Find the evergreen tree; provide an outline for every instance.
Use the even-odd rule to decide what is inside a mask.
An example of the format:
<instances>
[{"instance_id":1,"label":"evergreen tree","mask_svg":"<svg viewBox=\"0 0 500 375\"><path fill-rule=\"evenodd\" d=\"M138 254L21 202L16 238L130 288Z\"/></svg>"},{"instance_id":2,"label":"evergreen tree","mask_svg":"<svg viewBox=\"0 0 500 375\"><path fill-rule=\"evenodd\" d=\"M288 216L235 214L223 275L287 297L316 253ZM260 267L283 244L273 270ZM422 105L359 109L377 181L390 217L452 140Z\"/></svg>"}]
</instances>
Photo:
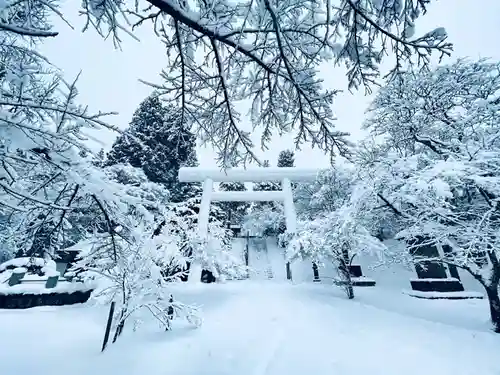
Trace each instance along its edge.
<instances>
[{"instance_id":1,"label":"evergreen tree","mask_svg":"<svg viewBox=\"0 0 500 375\"><path fill-rule=\"evenodd\" d=\"M280 167L294 167L295 160L295 156L293 151L287 149L280 152L278 159L277 166Z\"/></svg>"},{"instance_id":2,"label":"evergreen tree","mask_svg":"<svg viewBox=\"0 0 500 375\"><path fill-rule=\"evenodd\" d=\"M198 166L195 148L196 144L195 136L183 124L176 108L163 105L158 96L152 94L144 100L134 114L129 128L115 142L107 157L106 165L114 165L120 163L129 164L135 168L142 168L149 181L163 184L170 192L172 202L179 202L200 194L200 184L187 184L178 182L178 173L180 166Z\"/></svg>"},{"instance_id":3,"label":"evergreen tree","mask_svg":"<svg viewBox=\"0 0 500 375\"><path fill-rule=\"evenodd\" d=\"M227 220L229 224L241 224L242 219L246 212L249 206L249 202L222 202L219 204L222 209L228 216ZM245 183L239 182L223 182L219 184L219 191L246 191Z\"/></svg>"},{"instance_id":4,"label":"evergreen tree","mask_svg":"<svg viewBox=\"0 0 500 375\"><path fill-rule=\"evenodd\" d=\"M92 162L95 166L100 167L104 167L105 163L106 156L105 152L103 148L101 148L99 152L93 156L93 158Z\"/></svg>"},{"instance_id":5,"label":"evergreen tree","mask_svg":"<svg viewBox=\"0 0 500 375\"><path fill-rule=\"evenodd\" d=\"M256 191L275 191L280 190L279 184L277 182L271 181L264 181L256 183L253 186L253 190ZM266 168L270 167L269 162L269 160L264 160L263 167Z\"/></svg>"}]
</instances>

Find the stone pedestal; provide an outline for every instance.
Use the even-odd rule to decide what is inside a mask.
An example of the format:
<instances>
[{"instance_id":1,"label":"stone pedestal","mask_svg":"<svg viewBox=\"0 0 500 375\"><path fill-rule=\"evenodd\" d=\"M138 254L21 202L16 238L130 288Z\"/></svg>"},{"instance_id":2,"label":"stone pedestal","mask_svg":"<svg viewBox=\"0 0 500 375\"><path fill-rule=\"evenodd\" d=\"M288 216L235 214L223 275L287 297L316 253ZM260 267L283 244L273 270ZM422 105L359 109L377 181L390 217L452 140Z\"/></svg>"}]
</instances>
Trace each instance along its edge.
<instances>
[{"instance_id":1,"label":"stone pedestal","mask_svg":"<svg viewBox=\"0 0 500 375\"><path fill-rule=\"evenodd\" d=\"M77 291L69 293L57 293L35 294L0 294L0 309L22 309L40 306L57 306L83 303L87 302L90 297L92 290L86 291Z\"/></svg>"},{"instance_id":2,"label":"stone pedestal","mask_svg":"<svg viewBox=\"0 0 500 375\"><path fill-rule=\"evenodd\" d=\"M435 278L437 279L429 278L424 279L414 279L410 280L412 290L424 292L461 292L465 290L460 280L453 278Z\"/></svg>"},{"instance_id":3,"label":"stone pedestal","mask_svg":"<svg viewBox=\"0 0 500 375\"><path fill-rule=\"evenodd\" d=\"M423 261L415 264L415 268L418 278L409 280L414 293L406 293L412 296L420 298L438 299L450 299L479 298L467 296L471 293L466 292L460 280L460 276L456 267L452 265L448 266L437 262L427 262ZM430 245L422 245L411 250L411 255L420 258L440 258L445 254L452 251L451 247L446 245L442 246L443 253L442 255L436 245L428 244ZM411 245L424 242L424 238L419 238Z\"/></svg>"},{"instance_id":4,"label":"stone pedestal","mask_svg":"<svg viewBox=\"0 0 500 375\"><path fill-rule=\"evenodd\" d=\"M351 264L349 267L349 269L353 286L366 287L371 287L376 285L376 281L370 278L363 276L361 265Z\"/></svg>"},{"instance_id":5,"label":"stone pedestal","mask_svg":"<svg viewBox=\"0 0 500 375\"><path fill-rule=\"evenodd\" d=\"M208 270L203 269L201 273L201 282L206 283L212 283L216 282L216 279L212 272Z\"/></svg>"},{"instance_id":6,"label":"stone pedestal","mask_svg":"<svg viewBox=\"0 0 500 375\"><path fill-rule=\"evenodd\" d=\"M353 264L349 266L349 268L352 284L353 286L362 287L372 287L376 285L376 281L370 278L363 276L362 269L360 265ZM344 283L346 282L339 279L335 279L335 283L340 284L346 284Z\"/></svg>"}]
</instances>

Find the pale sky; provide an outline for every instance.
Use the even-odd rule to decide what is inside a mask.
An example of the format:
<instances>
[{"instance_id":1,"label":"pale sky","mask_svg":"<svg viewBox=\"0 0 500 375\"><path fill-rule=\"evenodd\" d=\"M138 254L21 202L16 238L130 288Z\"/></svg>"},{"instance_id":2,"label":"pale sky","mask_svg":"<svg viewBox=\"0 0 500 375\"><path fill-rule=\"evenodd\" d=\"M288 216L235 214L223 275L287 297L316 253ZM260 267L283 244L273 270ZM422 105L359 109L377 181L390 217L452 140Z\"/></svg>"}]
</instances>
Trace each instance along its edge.
<instances>
[{"instance_id":1,"label":"pale sky","mask_svg":"<svg viewBox=\"0 0 500 375\"><path fill-rule=\"evenodd\" d=\"M142 100L151 92L151 88L139 82L138 79L154 82L161 82L159 75L166 62L163 46L152 32L150 23L137 30L140 43L123 34L122 51L115 49L111 40L105 41L92 30L81 34L84 18L78 16L78 8L73 0L67 0L63 10L66 17L76 29L72 30L62 22L56 22L57 30L61 33L58 37L46 41L42 48L46 56L57 66L62 69L67 80L72 80L82 71L78 86L80 94L79 103L87 105L94 111L117 111L119 115L109 118L109 122L123 129L128 125L134 111ZM416 26L416 37L441 25L446 28L450 40L454 45L454 52L451 59L468 56L472 58L488 57L500 60L500 0L438 0L431 3L428 14L418 19ZM334 103L333 109L338 119L336 129L350 132L352 141L362 138L364 133L360 130L370 98L365 96L363 91L352 94L346 91L338 96ZM328 159L318 150L313 150L304 146L302 151L296 153L296 163L297 167L324 166L328 165ZM327 87L346 90L345 69L326 65L322 72ZM258 150L257 154L264 159L269 159L273 166L276 162L278 153L285 148L293 148L293 135L281 138L275 137L270 148L265 152ZM200 148L197 154L202 167L216 167L213 151L208 148ZM97 138L104 143L104 148L108 150L117 134L106 131L98 131ZM258 148L260 144L257 136L254 141ZM94 144L98 149L102 146Z\"/></svg>"}]
</instances>

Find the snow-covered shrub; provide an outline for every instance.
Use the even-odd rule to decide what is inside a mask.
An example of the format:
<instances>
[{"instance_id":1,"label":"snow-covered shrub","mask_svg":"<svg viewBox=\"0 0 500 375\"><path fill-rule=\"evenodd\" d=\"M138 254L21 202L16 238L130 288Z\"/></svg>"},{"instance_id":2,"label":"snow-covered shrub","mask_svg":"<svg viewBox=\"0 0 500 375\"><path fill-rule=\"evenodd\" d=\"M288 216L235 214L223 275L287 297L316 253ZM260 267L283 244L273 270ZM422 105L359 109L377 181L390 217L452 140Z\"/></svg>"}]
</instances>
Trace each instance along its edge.
<instances>
[{"instance_id":1,"label":"snow-covered shrub","mask_svg":"<svg viewBox=\"0 0 500 375\"><path fill-rule=\"evenodd\" d=\"M208 238L202 240L198 235L197 229L192 235L195 246L194 245L193 259L201 264L203 268L213 273L214 277L218 280L223 281L227 279L237 279L247 275L248 269L242 262L241 258L236 255L232 250L232 232L222 227L221 223L216 221L209 224L208 233Z\"/></svg>"},{"instance_id":2,"label":"snow-covered shrub","mask_svg":"<svg viewBox=\"0 0 500 375\"><path fill-rule=\"evenodd\" d=\"M185 244L186 239L176 233L177 229L169 224L169 220L161 232L155 236L150 236L155 227L154 222L148 223L142 215L135 216L129 215L127 221L129 225L125 228L116 228L114 238L109 236L105 239L98 239L80 254L80 259L70 271L83 270L87 277L101 277L101 288L97 292L97 298L102 299L106 302L115 301L118 307L115 311L115 338L120 335L128 318L140 319L139 310L148 310L166 330L170 328L169 308L171 307L169 285L178 280L185 268L186 259L180 250ZM197 325L200 321L197 309L192 306L188 306L176 301L175 307L175 316L182 316ZM164 215L167 219L171 213L165 210ZM165 273L165 265L168 265L169 273ZM178 269L177 273L170 272Z\"/></svg>"},{"instance_id":3,"label":"snow-covered shrub","mask_svg":"<svg viewBox=\"0 0 500 375\"><path fill-rule=\"evenodd\" d=\"M361 186L356 186L347 198L345 203L333 211L320 213L315 219L300 221L298 233L290 239L290 258L310 259L318 264L331 263L335 264L339 270L343 285L347 285L347 293L350 298L354 297L349 269L353 258L361 253L378 254L385 249L384 245L367 231L365 216L368 212L364 197L369 193Z\"/></svg>"}]
</instances>

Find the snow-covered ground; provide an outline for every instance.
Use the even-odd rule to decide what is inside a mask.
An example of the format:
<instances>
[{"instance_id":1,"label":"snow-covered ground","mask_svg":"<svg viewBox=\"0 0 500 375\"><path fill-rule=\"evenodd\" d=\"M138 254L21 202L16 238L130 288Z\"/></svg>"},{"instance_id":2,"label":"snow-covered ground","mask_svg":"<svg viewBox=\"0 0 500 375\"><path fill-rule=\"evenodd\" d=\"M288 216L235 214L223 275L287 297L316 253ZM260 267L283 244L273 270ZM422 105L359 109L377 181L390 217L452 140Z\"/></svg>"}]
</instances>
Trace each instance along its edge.
<instances>
[{"instance_id":1,"label":"snow-covered ground","mask_svg":"<svg viewBox=\"0 0 500 375\"><path fill-rule=\"evenodd\" d=\"M183 301L201 303L204 307L204 325L196 330L178 322L172 332L162 332L154 322L147 322L136 332L127 329L121 339L101 354L100 349L107 313L106 308L83 305L37 308L19 311L0 310L0 359L2 375L86 375L90 374L147 375L305 375L366 375L411 375L415 374L500 375L500 336L488 331L488 309L486 300L448 301L431 301L416 299L390 289L380 288L357 288L357 300L347 301L340 290L330 285L306 283L293 285L285 282L261 281L235 281L224 284L187 284L175 286L175 296Z\"/></svg>"}]
</instances>

